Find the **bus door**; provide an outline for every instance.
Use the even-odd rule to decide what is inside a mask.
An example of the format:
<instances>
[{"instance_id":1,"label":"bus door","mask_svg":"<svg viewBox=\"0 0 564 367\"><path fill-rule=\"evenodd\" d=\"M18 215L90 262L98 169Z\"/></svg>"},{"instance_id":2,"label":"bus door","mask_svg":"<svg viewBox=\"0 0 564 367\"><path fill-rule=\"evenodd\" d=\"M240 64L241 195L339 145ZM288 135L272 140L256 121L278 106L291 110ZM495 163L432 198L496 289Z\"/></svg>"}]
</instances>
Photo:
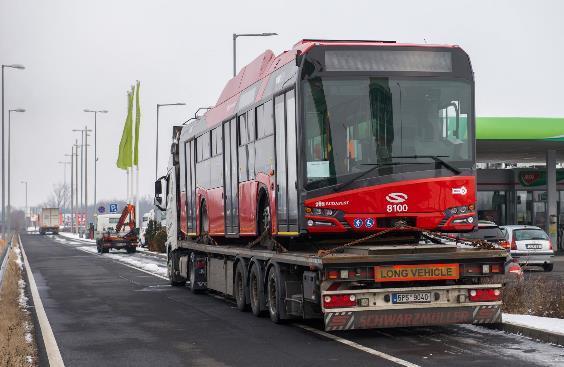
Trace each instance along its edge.
<instances>
[{"instance_id":1,"label":"bus door","mask_svg":"<svg viewBox=\"0 0 564 367\"><path fill-rule=\"evenodd\" d=\"M224 177L224 193L225 227L225 232L226 236L238 235L239 231L238 210L238 172L237 149L238 147L236 137L236 120L233 119L223 124L223 137L224 147L223 151Z\"/></svg>"},{"instance_id":2,"label":"bus door","mask_svg":"<svg viewBox=\"0 0 564 367\"><path fill-rule=\"evenodd\" d=\"M277 185L276 190L277 195L276 199L277 207L277 232L281 235L298 235L298 229L297 162L296 124L295 113L295 91L291 90L281 95L275 97L274 105L276 133L276 181Z\"/></svg>"}]
</instances>

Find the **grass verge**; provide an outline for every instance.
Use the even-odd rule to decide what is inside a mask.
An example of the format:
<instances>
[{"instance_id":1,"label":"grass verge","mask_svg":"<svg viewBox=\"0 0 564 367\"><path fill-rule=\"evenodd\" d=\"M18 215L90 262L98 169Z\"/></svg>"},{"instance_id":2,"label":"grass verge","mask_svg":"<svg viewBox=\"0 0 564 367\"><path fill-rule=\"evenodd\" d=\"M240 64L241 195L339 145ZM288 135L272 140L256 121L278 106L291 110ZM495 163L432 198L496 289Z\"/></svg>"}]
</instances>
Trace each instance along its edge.
<instances>
[{"instance_id":1,"label":"grass verge","mask_svg":"<svg viewBox=\"0 0 564 367\"><path fill-rule=\"evenodd\" d=\"M541 277L527 277L521 281L508 284L504 287L503 293L503 312L517 314L523 314L546 317L559 318L564 318L564 280Z\"/></svg>"},{"instance_id":2,"label":"grass verge","mask_svg":"<svg viewBox=\"0 0 564 367\"><path fill-rule=\"evenodd\" d=\"M22 367L37 366L37 349L33 335L33 322L30 313L27 308L27 298L24 293L25 283L23 279L22 262L19 246L16 241L9 254L8 263L0 291L0 367Z\"/></svg>"}]
</instances>

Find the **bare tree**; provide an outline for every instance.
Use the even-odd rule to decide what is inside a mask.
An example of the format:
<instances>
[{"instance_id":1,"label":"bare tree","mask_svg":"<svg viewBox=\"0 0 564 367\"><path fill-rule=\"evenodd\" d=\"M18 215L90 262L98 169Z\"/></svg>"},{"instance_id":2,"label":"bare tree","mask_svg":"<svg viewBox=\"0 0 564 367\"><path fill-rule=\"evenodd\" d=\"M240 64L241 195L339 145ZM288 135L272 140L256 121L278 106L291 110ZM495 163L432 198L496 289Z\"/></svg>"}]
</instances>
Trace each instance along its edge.
<instances>
[{"instance_id":1,"label":"bare tree","mask_svg":"<svg viewBox=\"0 0 564 367\"><path fill-rule=\"evenodd\" d=\"M54 185L52 194L51 195L44 205L46 207L61 208L66 207L69 202L70 189L68 185L63 184L59 183Z\"/></svg>"}]
</instances>

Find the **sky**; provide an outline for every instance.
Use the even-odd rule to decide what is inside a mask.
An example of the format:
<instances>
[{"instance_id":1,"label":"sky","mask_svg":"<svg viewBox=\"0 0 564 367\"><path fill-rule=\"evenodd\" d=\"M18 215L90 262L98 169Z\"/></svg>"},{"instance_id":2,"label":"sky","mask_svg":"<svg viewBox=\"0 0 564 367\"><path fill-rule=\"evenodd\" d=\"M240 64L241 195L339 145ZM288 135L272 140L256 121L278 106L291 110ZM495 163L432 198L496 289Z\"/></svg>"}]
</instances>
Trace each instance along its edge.
<instances>
[{"instance_id":1,"label":"sky","mask_svg":"<svg viewBox=\"0 0 564 367\"><path fill-rule=\"evenodd\" d=\"M97 199L126 198L126 174L115 166L126 111L126 92L136 80L141 80L140 195L151 195L155 175L156 104L184 102L186 106L161 108L159 122L159 174L165 173L173 126L190 118L198 107L214 105L225 84L232 75L232 33L277 32L277 37L241 38L237 42L238 67L244 66L267 48L279 54L303 38L350 39L378 39L417 43L458 44L470 54L476 78L476 111L478 116L564 116L564 40L564 1L489 1L415 0L378 1L288 1L90 0L0 0L0 64L25 64L26 70L5 70L5 115L7 127L8 109L25 108L27 112L12 115L12 206L23 207L26 201L23 180L29 181L29 206L46 201L55 184L64 182L64 165L57 162L68 160L73 142L81 136L72 129L94 128L93 115L82 112L84 108L109 110L108 114L99 116L97 126ZM89 197L92 201L94 153L91 145L89 152ZM65 180L71 181L68 166Z\"/></svg>"}]
</instances>

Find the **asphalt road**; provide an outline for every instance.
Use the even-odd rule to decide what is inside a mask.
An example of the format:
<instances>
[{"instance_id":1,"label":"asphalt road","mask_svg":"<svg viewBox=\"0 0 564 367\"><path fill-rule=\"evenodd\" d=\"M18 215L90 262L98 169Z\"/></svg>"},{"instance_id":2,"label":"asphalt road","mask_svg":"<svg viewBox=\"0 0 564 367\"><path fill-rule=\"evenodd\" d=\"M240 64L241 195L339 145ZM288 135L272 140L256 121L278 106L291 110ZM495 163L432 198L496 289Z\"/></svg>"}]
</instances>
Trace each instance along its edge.
<instances>
[{"instance_id":1,"label":"asphalt road","mask_svg":"<svg viewBox=\"0 0 564 367\"><path fill-rule=\"evenodd\" d=\"M257 318L248 313L240 313L231 302L216 296L191 294L189 290L170 287L166 280L132 268L111 258L83 252L71 244L63 244L46 236L26 235L22 239L45 309L66 366L343 366L397 366L398 364L368 352L348 346L299 327L297 323L276 326L267 318ZM474 326L450 326L341 332L332 334L366 347L420 366L535 366L564 364L564 349L534 341L518 336ZM321 325L309 322L308 326L319 329Z\"/></svg>"}]
</instances>

